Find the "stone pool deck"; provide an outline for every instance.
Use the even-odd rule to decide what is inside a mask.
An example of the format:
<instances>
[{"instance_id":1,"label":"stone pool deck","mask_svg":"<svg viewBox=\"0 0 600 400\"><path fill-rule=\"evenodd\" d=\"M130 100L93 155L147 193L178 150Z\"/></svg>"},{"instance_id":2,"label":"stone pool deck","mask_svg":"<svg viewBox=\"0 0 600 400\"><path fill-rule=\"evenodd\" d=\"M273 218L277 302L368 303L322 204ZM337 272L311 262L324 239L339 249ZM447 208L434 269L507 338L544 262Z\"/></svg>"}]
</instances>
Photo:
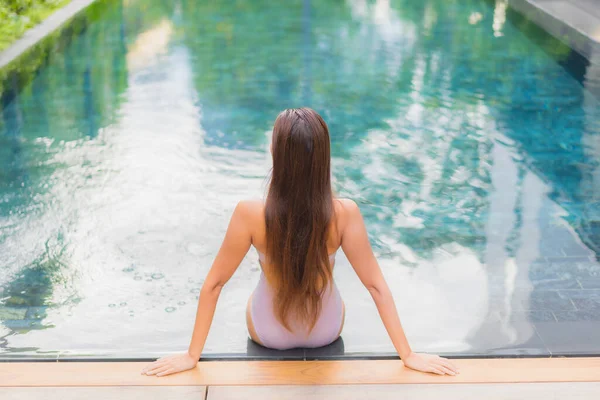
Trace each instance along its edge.
<instances>
[{"instance_id":1,"label":"stone pool deck","mask_svg":"<svg viewBox=\"0 0 600 400\"><path fill-rule=\"evenodd\" d=\"M106 387L48 388L8 388L0 391L5 400L36 400L42 397L51 400L77 400L81 399L100 400L110 399L179 400L289 400L295 399L304 400L338 399L351 400L396 400L400 398L408 398L412 400L430 400L435 399L458 400L471 399L504 400L515 399L542 400L564 398L571 400L592 400L600 389L600 383L594 382L585 383L501 384L422 385L418 384L391 385L273 386L187 386L137 387L122 386Z\"/></svg>"},{"instance_id":2,"label":"stone pool deck","mask_svg":"<svg viewBox=\"0 0 600 400\"><path fill-rule=\"evenodd\" d=\"M600 3L596 0L509 0L509 6L522 13L552 35L560 39L591 61L600 59Z\"/></svg>"},{"instance_id":3,"label":"stone pool deck","mask_svg":"<svg viewBox=\"0 0 600 400\"><path fill-rule=\"evenodd\" d=\"M0 70L16 59L47 36L58 29L83 10L97 0L73 0L60 9L56 11L46 19L36 26L26 31L24 35L7 48L0 52Z\"/></svg>"},{"instance_id":4,"label":"stone pool deck","mask_svg":"<svg viewBox=\"0 0 600 400\"><path fill-rule=\"evenodd\" d=\"M179 374L162 378L144 376L139 373L145 363L0 363L0 397L7 400L51 399L104 399L108 398L131 399L269 399L395 399L402 395L415 400L436 398L455 399L473 398L502 399L544 399L548 398L593 399L600 391L600 358L554 358L544 359L455 360L462 373L453 377L419 373L405 368L400 361L311 361L265 362L200 362L195 369Z\"/></svg>"}]
</instances>

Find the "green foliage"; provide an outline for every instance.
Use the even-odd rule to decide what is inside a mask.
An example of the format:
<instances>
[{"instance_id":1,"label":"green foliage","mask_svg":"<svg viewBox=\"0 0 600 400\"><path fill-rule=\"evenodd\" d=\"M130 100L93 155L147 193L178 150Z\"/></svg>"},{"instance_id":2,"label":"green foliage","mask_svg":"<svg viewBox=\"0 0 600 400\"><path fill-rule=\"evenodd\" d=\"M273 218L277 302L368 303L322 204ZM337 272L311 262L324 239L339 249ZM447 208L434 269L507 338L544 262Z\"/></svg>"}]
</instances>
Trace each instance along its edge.
<instances>
[{"instance_id":1,"label":"green foliage","mask_svg":"<svg viewBox=\"0 0 600 400\"><path fill-rule=\"evenodd\" d=\"M0 0L0 50L6 48L15 40L22 36L25 31L39 23L54 11L70 2L72 0Z\"/></svg>"}]
</instances>

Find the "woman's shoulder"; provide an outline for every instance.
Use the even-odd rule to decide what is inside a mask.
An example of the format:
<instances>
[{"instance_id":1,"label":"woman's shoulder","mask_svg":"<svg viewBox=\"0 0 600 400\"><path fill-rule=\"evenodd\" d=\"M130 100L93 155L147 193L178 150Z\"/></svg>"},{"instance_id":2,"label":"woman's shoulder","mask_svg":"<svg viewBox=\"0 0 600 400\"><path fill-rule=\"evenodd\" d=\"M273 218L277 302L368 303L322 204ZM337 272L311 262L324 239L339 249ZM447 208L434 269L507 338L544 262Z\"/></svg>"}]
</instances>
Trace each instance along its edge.
<instances>
[{"instance_id":1,"label":"woman's shoulder","mask_svg":"<svg viewBox=\"0 0 600 400\"><path fill-rule=\"evenodd\" d=\"M263 218L264 214L264 202L259 199L248 199L239 201L236 207L234 212L239 212L248 223L253 224L258 220Z\"/></svg>"},{"instance_id":2,"label":"woman's shoulder","mask_svg":"<svg viewBox=\"0 0 600 400\"><path fill-rule=\"evenodd\" d=\"M358 210L358 206L354 200L346 198L335 198L334 201L336 205L336 211L341 210L339 211L350 212L354 212Z\"/></svg>"},{"instance_id":3,"label":"woman's shoulder","mask_svg":"<svg viewBox=\"0 0 600 400\"><path fill-rule=\"evenodd\" d=\"M246 200L241 200L238 202L238 206L251 210L255 210L264 208L264 201L260 199L244 199Z\"/></svg>"},{"instance_id":4,"label":"woman's shoulder","mask_svg":"<svg viewBox=\"0 0 600 400\"><path fill-rule=\"evenodd\" d=\"M353 219L356 215L360 214L360 210L357 204L354 200L345 198L336 198L334 202L335 206L336 218L339 220L338 225L340 222L342 226L345 226L346 222Z\"/></svg>"},{"instance_id":5,"label":"woman's shoulder","mask_svg":"<svg viewBox=\"0 0 600 400\"><path fill-rule=\"evenodd\" d=\"M244 200L240 200L235 208L239 211L249 215L264 212L264 201L259 199L248 199Z\"/></svg>"},{"instance_id":6,"label":"woman's shoulder","mask_svg":"<svg viewBox=\"0 0 600 400\"><path fill-rule=\"evenodd\" d=\"M334 198L334 204L336 224L338 232L343 233L352 222L356 220L356 216L361 214L358 206L356 202L350 199L344 198Z\"/></svg>"}]
</instances>

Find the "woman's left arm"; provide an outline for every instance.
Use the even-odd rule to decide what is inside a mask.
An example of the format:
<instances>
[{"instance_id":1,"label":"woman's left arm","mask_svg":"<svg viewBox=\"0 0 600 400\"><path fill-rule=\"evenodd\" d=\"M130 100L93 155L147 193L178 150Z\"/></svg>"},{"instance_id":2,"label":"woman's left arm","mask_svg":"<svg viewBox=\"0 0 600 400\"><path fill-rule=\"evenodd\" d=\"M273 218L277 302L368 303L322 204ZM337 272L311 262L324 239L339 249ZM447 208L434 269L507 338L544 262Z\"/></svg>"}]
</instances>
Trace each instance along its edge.
<instances>
[{"instance_id":1,"label":"woman's left arm","mask_svg":"<svg viewBox=\"0 0 600 400\"><path fill-rule=\"evenodd\" d=\"M249 220L249 205L244 202L239 202L234 211L229 224L224 240L201 289L191 342L187 353L173 355L161 358L142 369L142 374L164 376L194 368L198 362L207 338L221 290L236 270L248 251L252 242Z\"/></svg>"}]
</instances>

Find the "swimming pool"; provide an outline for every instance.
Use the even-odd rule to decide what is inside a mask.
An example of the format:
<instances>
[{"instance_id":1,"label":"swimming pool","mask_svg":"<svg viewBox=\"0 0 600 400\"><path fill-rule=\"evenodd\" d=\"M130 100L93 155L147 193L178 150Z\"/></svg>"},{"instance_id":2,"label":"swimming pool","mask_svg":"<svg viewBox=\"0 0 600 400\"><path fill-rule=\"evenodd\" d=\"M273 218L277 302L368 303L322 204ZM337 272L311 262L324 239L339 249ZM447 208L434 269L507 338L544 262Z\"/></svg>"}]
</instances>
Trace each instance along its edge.
<instances>
[{"instance_id":1,"label":"swimming pool","mask_svg":"<svg viewBox=\"0 0 600 400\"><path fill-rule=\"evenodd\" d=\"M415 349L449 354L532 355L600 352L600 340L590 333L600 328L600 102L586 87L586 61L509 10L503 1L263 1L113 0L96 3L50 46L38 71L7 76L0 84L0 357L150 356L187 348L200 287L222 238L237 200L263 196L269 166L269 130L276 115L284 108L307 105L321 112L332 134L332 164L336 194L357 200L365 217L372 244L392 289L409 339ZM342 345L330 354L387 354L394 351L370 299L340 251L334 273L348 310ZM252 249L222 294L204 353L250 355L244 316L246 302L259 277L256 253Z\"/></svg>"}]
</instances>

